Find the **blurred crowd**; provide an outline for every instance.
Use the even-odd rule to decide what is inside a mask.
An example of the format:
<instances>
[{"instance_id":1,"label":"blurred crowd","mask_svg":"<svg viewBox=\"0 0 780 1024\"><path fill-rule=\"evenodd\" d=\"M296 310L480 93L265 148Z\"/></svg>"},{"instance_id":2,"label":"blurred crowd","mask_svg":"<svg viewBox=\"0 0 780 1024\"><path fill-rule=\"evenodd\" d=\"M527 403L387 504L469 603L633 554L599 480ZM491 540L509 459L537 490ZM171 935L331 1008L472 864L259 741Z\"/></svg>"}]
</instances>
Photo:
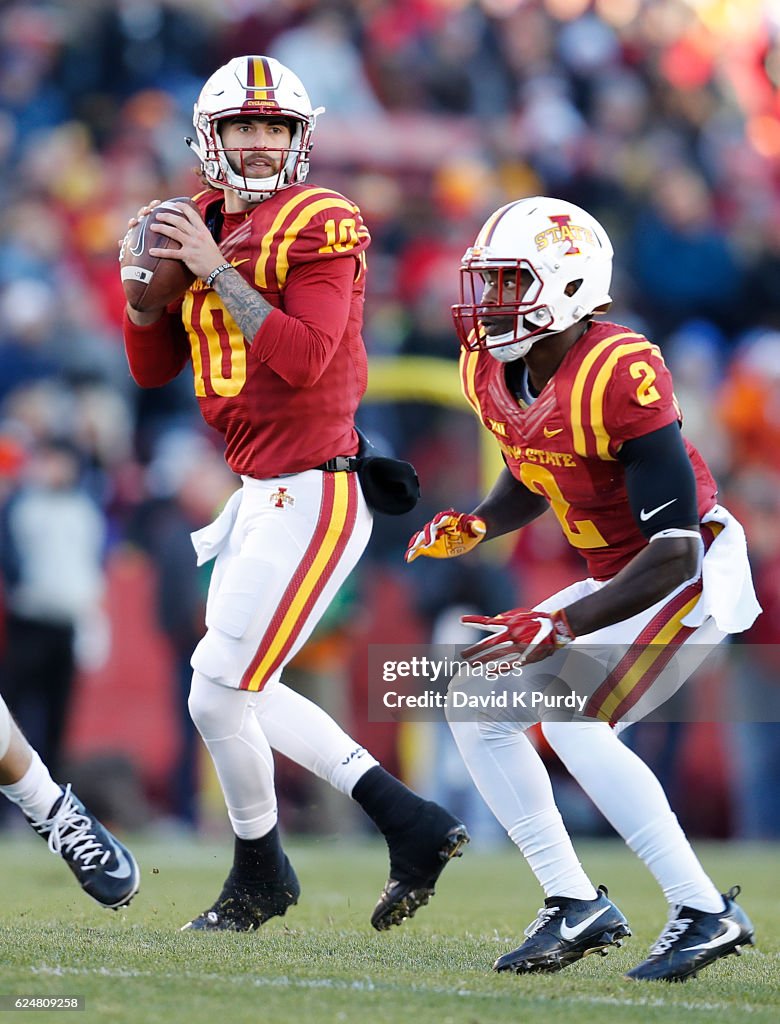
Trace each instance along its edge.
<instances>
[{"instance_id":1,"label":"blurred crowd","mask_svg":"<svg viewBox=\"0 0 780 1024\"><path fill-rule=\"evenodd\" d=\"M200 814L199 754L185 709L189 654L200 633L206 581L194 567L188 532L208 521L236 484L198 416L188 374L163 389L142 393L129 378L121 342L122 292L117 271L117 245L133 212L150 199L193 194L200 186L185 142L198 89L216 67L242 52L271 54L300 74L314 104L327 107L316 131L310 181L341 190L360 205L372 234L364 337L374 366L396 362L408 377L445 365L455 390L457 349L449 319L460 257L490 210L522 195L553 194L582 205L604 223L617 250L612 319L644 332L660 345L674 373L688 435L710 461L726 504L745 522L764 615L741 643L745 649L725 683L761 721L645 728L644 750L662 763L681 818L705 835L780 837L780 663L776 656L780 614L780 3L765 0L225 0L0 0L0 545L4 615L0 685L31 738L54 769L95 763L145 810L134 823L163 816L192 827ZM410 516L379 522L367 556L296 669L301 687L329 691L347 728L425 789L450 783L470 799L457 770L437 771L425 750L443 737L365 721L366 643L454 638L453 613L465 607L491 612L550 593L581 571L547 516L511 546L457 563L402 567L402 547L415 526L447 504L470 509L485 480L476 424L450 400L425 399L408 387L392 402L367 399L360 422L378 443L417 464L424 501ZM305 794L291 768L287 819L306 829ZM585 829L598 827L574 793L569 812Z\"/></svg>"}]
</instances>

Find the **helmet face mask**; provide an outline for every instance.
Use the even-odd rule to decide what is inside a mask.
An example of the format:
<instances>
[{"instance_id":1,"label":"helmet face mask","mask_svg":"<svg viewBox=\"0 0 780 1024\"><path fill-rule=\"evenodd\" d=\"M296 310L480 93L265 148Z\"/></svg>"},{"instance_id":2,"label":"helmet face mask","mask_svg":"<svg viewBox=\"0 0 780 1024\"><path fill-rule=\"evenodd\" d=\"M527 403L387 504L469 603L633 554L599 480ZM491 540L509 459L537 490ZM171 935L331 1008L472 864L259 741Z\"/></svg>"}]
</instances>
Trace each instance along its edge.
<instances>
[{"instance_id":1,"label":"helmet face mask","mask_svg":"<svg viewBox=\"0 0 780 1024\"><path fill-rule=\"evenodd\" d=\"M293 147L293 138L297 129L297 123L282 118L248 115L241 115L237 118L221 119L215 123L214 135L218 144L218 159L224 158L240 193L261 189L265 193L271 193L288 186L288 166L294 166L293 161L300 151ZM286 137L273 138L267 139L265 144L258 144L259 140L240 137L238 128L231 130L234 122L239 122L246 116L246 125L251 121L268 122L267 134L272 134L275 122L284 122ZM261 177L259 168L264 166L268 173ZM262 153L262 162L258 165L257 158Z\"/></svg>"},{"instance_id":2,"label":"helmet face mask","mask_svg":"<svg viewBox=\"0 0 780 1024\"><path fill-rule=\"evenodd\" d=\"M308 172L313 133L318 115L324 108L313 109L303 84L294 73L274 59L261 56L246 56L233 59L214 73L205 84L194 107L193 122L197 137L197 145L191 145L201 159L205 177L214 187L231 189L247 202L258 202L291 185L305 181ZM264 179L248 175L243 155L249 150L231 150L236 168L232 167L220 131L220 122L238 117L280 119L290 122L292 136L289 149L265 151L283 155L279 171Z\"/></svg>"},{"instance_id":3,"label":"helmet face mask","mask_svg":"<svg viewBox=\"0 0 780 1024\"><path fill-rule=\"evenodd\" d=\"M540 300L543 283L537 271L527 260L490 260L483 251L472 246L463 257L460 274L460 303L452 307L456 330L463 346L468 350L487 349L500 361L509 361L525 354L539 335L552 325L552 319L547 308ZM522 284L523 273L531 278L526 288ZM486 297L489 290L492 294L489 302Z\"/></svg>"},{"instance_id":4,"label":"helmet face mask","mask_svg":"<svg viewBox=\"0 0 780 1024\"><path fill-rule=\"evenodd\" d=\"M567 202L544 197L535 197L508 204L495 212L484 224L473 246L466 251L461 263L459 303L451 308L458 339L466 350L485 349L502 362L524 357L538 340L563 331L591 314L606 311L611 301L609 293L613 250L603 226L583 210Z\"/></svg>"}]
</instances>

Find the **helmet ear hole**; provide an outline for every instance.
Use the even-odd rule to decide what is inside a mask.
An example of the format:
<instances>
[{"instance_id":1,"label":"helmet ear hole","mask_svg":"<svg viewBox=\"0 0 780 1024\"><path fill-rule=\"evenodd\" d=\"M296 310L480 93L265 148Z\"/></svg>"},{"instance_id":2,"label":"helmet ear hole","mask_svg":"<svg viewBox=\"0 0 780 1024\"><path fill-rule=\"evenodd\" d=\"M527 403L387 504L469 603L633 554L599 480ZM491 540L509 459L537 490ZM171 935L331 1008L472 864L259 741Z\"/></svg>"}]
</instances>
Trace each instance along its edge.
<instances>
[{"instance_id":1,"label":"helmet ear hole","mask_svg":"<svg viewBox=\"0 0 780 1024\"><path fill-rule=\"evenodd\" d=\"M574 295L579 290L583 283L583 279L581 278L572 281L567 284L564 290L566 296L570 297Z\"/></svg>"}]
</instances>

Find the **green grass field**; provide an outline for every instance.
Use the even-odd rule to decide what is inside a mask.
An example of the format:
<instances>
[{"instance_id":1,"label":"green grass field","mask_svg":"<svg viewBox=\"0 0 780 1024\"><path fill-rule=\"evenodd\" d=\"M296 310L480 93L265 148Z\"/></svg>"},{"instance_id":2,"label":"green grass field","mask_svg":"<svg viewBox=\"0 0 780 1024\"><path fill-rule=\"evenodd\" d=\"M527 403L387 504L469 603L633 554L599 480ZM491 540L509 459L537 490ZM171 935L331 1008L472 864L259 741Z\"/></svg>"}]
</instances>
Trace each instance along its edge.
<instances>
[{"instance_id":1,"label":"green grass field","mask_svg":"<svg viewBox=\"0 0 780 1024\"><path fill-rule=\"evenodd\" d=\"M35 840L3 840L0 844L2 903L0 910L0 995L68 995L85 997L87 1009L75 1021L138 1022L268 1022L292 1024L343 1022L491 1024L525 1021L542 1024L685 1022L707 1024L723 1020L769 1022L780 1020L780 849L766 846L699 845L704 862L723 889L738 881L744 887L741 901L757 925L758 948L721 962L684 985L638 985L621 979L622 971L639 961L665 921L665 905L651 878L619 842L580 844L583 861L594 880L606 883L631 922L634 936L607 957L592 956L559 974L521 978L491 973L493 958L518 944L523 930L542 900L527 868L512 848L482 855L472 848L443 873L435 900L412 921L383 935L373 931L367 921L386 874L386 857L382 845L329 839L288 845L303 887L301 903L257 933L200 935L178 932L179 925L213 901L227 869L229 844L139 841L133 844L142 866L142 889L131 907L118 913L102 911L79 891L64 865ZM53 1017L53 1011L36 1011L34 1019Z\"/></svg>"}]
</instances>

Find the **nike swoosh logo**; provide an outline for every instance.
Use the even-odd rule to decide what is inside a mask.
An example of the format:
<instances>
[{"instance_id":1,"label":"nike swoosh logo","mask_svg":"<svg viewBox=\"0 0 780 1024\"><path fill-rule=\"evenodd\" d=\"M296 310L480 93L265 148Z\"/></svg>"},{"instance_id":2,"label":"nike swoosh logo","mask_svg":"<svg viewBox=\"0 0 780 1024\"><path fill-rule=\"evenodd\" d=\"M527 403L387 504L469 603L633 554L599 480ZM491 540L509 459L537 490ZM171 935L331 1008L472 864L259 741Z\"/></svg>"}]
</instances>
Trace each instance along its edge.
<instances>
[{"instance_id":1,"label":"nike swoosh logo","mask_svg":"<svg viewBox=\"0 0 780 1024\"><path fill-rule=\"evenodd\" d=\"M677 497L663 504L648 512L643 509L640 512L639 516L641 521L644 522L652 518L659 512L666 508L678 500Z\"/></svg>"},{"instance_id":2,"label":"nike swoosh logo","mask_svg":"<svg viewBox=\"0 0 780 1024\"><path fill-rule=\"evenodd\" d=\"M111 871L105 871L106 875L120 880L130 877L133 869L131 864L124 850L112 839L110 841L117 859L117 868Z\"/></svg>"},{"instance_id":3,"label":"nike swoosh logo","mask_svg":"<svg viewBox=\"0 0 780 1024\"><path fill-rule=\"evenodd\" d=\"M135 245L130 248L130 253L135 257L139 256L144 252L145 239L148 223L148 217L143 217L140 223L140 231Z\"/></svg>"},{"instance_id":4,"label":"nike swoosh logo","mask_svg":"<svg viewBox=\"0 0 780 1024\"><path fill-rule=\"evenodd\" d=\"M559 434L563 431L563 428L554 429L550 429L545 426L543 430L544 436L547 438L551 438Z\"/></svg>"},{"instance_id":5,"label":"nike swoosh logo","mask_svg":"<svg viewBox=\"0 0 780 1024\"><path fill-rule=\"evenodd\" d=\"M726 931L708 942L698 944L690 947L686 947L684 951L690 951L712 949L722 946L730 942L739 937L741 930L740 926L735 922L720 918L721 923L726 925Z\"/></svg>"},{"instance_id":6,"label":"nike swoosh logo","mask_svg":"<svg viewBox=\"0 0 780 1024\"><path fill-rule=\"evenodd\" d=\"M244 259L231 260L231 265L234 269L241 265L249 262L249 258Z\"/></svg>"},{"instance_id":7,"label":"nike swoosh logo","mask_svg":"<svg viewBox=\"0 0 780 1024\"><path fill-rule=\"evenodd\" d=\"M571 941L577 937L583 932L596 920L606 912L610 908L604 907L599 910L573 927L568 927L565 920L561 923L560 932L562 938L567 941Z\"/></svg>"}]
</instances>

